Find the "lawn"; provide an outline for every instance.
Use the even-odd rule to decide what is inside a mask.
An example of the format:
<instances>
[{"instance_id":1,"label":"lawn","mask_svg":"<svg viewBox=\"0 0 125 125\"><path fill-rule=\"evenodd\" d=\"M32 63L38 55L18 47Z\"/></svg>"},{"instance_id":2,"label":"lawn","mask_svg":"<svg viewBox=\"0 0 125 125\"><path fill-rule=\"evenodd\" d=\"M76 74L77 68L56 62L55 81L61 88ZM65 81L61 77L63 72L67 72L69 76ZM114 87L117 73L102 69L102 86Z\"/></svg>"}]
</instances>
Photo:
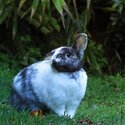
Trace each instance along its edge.
<instances>
[{"instance_id":1,"label":"lawn","mask_svg":"<svg viewBox=\"0 0 125 125\"><path fill-rule=\"evenodd\" d=\"M57 115L51 114L42 117L34 117L30 116L27 112L18 112L9 105L8 100L8 99L10 95L10 91L12 80L14 76L18 71L20 69L15 66L8 68L9 66L4 64L3 66L1 63L0 72L0 125L76 125L80 124L79 121L83 121L82 125L92 124L93 125L125 125L125 78L118 74L114 76L102 76L93 76L89 75L88 84L86 94L78 109L74 119L70 119L68 116L62 117L58 117Z\"/></svg>"}]
</instances>

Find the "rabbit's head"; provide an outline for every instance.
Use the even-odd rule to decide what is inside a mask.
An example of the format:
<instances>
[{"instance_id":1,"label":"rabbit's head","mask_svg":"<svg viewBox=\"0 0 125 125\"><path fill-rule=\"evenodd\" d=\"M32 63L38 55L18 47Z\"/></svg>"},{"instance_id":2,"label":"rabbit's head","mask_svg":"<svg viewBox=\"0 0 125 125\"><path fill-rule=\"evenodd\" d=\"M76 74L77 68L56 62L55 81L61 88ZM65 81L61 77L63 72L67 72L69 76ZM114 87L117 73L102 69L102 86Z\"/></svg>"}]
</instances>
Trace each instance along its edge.
<instances>
[{"instance_id":1,"label":"rabbit's head","mask_svg":"<svg viewBox=\"0 0 125 125\"><path fill-rule=\"evenodd\" d=\"M54 67L57 70L61 72L72 72L77 71L81 69L81 61L83 57L84 53L85 48L86 50L87 44L87 35L83 33L81 33L77 34L74 38L74 42L72 46L70 47L61 47L51 51L52 52L48 53L45 59L47 59L51 60L51 64L53 68Z\"/></svg>"}]
</instances>

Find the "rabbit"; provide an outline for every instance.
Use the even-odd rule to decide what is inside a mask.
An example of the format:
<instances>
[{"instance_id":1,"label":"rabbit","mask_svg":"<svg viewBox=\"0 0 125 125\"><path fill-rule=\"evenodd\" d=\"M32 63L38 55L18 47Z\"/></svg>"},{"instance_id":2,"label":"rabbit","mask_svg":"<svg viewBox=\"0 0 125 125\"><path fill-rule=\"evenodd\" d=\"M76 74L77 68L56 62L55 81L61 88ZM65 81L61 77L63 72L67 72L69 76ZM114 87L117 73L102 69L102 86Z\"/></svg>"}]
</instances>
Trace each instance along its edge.
<instances>
[{"instance_id":1,"label":"rabbit","mask_svg":"<svg viewBox=\"0 0 125 125\"><path fill-rule=\"evenodd\" d=\"M68 115L72 118L74 117L76 112L77 108L79 105L85 94L87 83L87 75L85 71L82 67L81 63L84 53L85 48L86 50L88 38L86 34L84 33L79 33L74 37L74 41L71 47L64 46L53 50L47 54L43 61L40 61L33 64L23 69L14 77L12 85L11 103L13 107L17 109L19 111L23 111L27 110L30 112L37 111L35 110L51 111L60 116Z\"/></svg>"}]
</instances>

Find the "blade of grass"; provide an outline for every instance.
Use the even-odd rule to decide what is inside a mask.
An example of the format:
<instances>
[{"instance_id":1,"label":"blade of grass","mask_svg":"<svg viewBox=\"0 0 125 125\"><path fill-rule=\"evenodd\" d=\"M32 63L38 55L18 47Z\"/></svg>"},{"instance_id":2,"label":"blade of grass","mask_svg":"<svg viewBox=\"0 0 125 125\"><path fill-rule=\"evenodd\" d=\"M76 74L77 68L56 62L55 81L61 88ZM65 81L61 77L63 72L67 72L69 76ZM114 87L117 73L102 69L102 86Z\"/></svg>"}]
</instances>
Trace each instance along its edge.
<instances>
[{"instance_id":1,"label":"blade of grass","mask_svg":"<svg viewBox=\"0 0 125 125\"><path fill-rule=\"evenodd\" d=\"M63 8L65 4L65 1L63 0L52 0L55 7L59 13L60 13L63 25L64 29L65 27L65 21L63 13Z\"/></svg>"},{"instance_id":2,"label":"blade of grass","mask_svg":"<svg viewBox=\"0 0 125 125\"><path fill-rule=\"evenodd\" d=\"M60 14L62 17L63 15L63 9L65 2L64 0L52 0L55 7Z\"/></svg>"},{"instance_id":3,"label":"blade of grass","mask_svg":"<svg viewBox=\"0 0 125 125\"><path fill-rule=\"evenodd\" d=\"M31 20L34 15L39 3L39 0L34 0L32 4L31 11L30 22Z\"/></svg>"},{"instance_id":4,"label":"blade of grass","mask_svg":"<svg viewBox=\"0 0 125 125\"><path fill-rule=\"evenodd\" d=\"M20 10L26 1L27 0L20 0L19 7L18 6L18 11L20 11Z\"/></svg>"},{"instance_id":5,"label":"blade of grass","mask_svg":"<svg viewBox=\"0 0 125 125\"><path fill-rule=\"evenodd\" d=\"M16 13L13 18L13 26L12 30L13 38L14 39L17 32L17 25L18 21Z\"/></svg>"},{"instance_id":6,"label":"blade of grass","mask_svg":"<svg viewBox=\"0 0 125 125\"><path fill-rule=\"evenodd\" d=\"M68 7L65 1L64 0L64 4L63 8L68 14L72 19L74 22L74 19L71 12L70 12Z\"/></svg>"},{"instance_id":7,"label":"blade of grass","mask_svg":"<svg viewBox=\"0 0 125 125\"><path fill-rule=\"evenodd\" d=\"M85 33L87 29L86 26L87 28L88 15L89 7L90 9L91 0L87 0L87 2L85 14L84 27L84 31Z\"/></svg>"},{"instance_id":8,"label":"blade of grass","mask_svg":"<svg viewBox=\"0 0 125 125\"><path fill-rule=\"evenodd\" d=\"M47 5L47 1L45 0L41 0L41 8L42 6L41 10L42 10L40 17L40 22L42 22L42 19L45 13L45 12Z\"/></svg>"},{"instance_id":9,"label":"blade of grass","mask_svg":"<svg viewBox=\"0 0 125 125\"><path fill-rule=\"evenodd\" d=\"M73 0L73 2L75 10L77 20L79 20L78 15L76 3L76 0Z\"/></svg>"}]
</instances>

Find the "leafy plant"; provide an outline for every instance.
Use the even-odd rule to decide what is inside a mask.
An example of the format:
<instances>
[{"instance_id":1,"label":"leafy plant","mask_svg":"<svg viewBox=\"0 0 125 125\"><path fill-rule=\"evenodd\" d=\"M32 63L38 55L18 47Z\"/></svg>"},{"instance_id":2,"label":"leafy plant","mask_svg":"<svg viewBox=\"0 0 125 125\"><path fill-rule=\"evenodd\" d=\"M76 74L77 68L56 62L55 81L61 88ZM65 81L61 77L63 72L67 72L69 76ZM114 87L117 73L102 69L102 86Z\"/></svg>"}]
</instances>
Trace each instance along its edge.
<instances>
[{"instance_id":1,"label":"leafy plant","mask_svg":"<svg viewBox=\"0 0 125 125\"><path fill-rule=\"evenodd\" d=\"M104 72L103 68L104 70L108 64L108 62L104 54L104 52L103 48L101 44L98 44L93 41L90 41L86 56L86 60L89 65L89 67L88 68L90 73L93 74L93 73L96 74L95 71L96 68L96 72L97 70L101 75L103 70Z\"/></svg>"},{"instance_id":2,"label":"leafy plant","mask_svg":"<svg viewBox=\"0 0 125 125\"><path fill-rule=\"evenodd\" d=\"M106 71L114 72L112 66L112 62L117 62L113 67L117 67L116 70L119 71L124 68L124 60L122 57L124 56L123 52L124 51L120 52L118 47L120 44L124 47L124 42L117 43L119 42L112 42L116 39L123 41L124 39L124 35L121 35L123 31L121 27L124 26L124 9L125 7L124 0L117 1L117 0L106 1L92 0L94 1L88 0L85 1L79 0L30 0L30 1L26 0L0 0L0 31L1 35L0 40L1 41L0 46L1 51L3 51L12 55L20 55L22 61L25 56L31 63L34 59L28 59L32 57L26 56L28 55L32 56L32 54L40 58L43 56L40 51L49 50L54 48L51 47L57 47L61 45L71 45L72 41L72 37L79 32L85 32L89 37L89 44L87 51L87 56L86 61L89 65L89 69L97 71L97 72L101 73L103 69L107 64L105 60L107 60L109 65ZM98 44L91 45L95 43L92 41L100 42L102 45L101 49L95 49L93 51L94 45L98 48ZM100 19L101 19L100 15L106 15L103 22L104 26L101 23ZM99 34L103 34L104 36L99 40L95 37ZM101 59L102 59L101 64L96 56L100 56L96 53L100 53ZM25 35L29 35L30 39L31 40L27 39ZM107 59L102 60L105 54ZM112 51L110 49L112 45L114 45ZM45 44L48 45L46 50L45 49ZM113 52L113 59L110 59L112 54ZM119 61L122 66L121 68L119 65ZM93 27L94 23L94 29L89 27ZM115 34L115 37L111 34ZM44 38L40 37L44 35ZM100 14L98 17L98 12ZM101 53L99 52L103 49ZM91 65L93 68L91 69ZM23 39L24 34L24 41ZM104 50L104 55L103 53Z\"/></svg>"},{"instance_id":3,"label":"leafy plant","mask_svg":"<svg viewBox=\"0 0 125 125\"><path fill-rule=\"evenodd\" d=\"M63 0L57 1L59 0L33 0L29 1L25 0L17 0L19 1L13 0L7 0L3 1L0 1L1 2L0 5L1 12L0 15L0 24L1 24L10 19L10 17L13 21L13 35L14 37L17 29L18 18L22 18L26 20L29 20L31 24L32 24L36 27L41 29L40 30L44 33L47 33L52 31L55 30L59 31L60 29L59 22L56 18L58 15L59 14L62 20L63 24L63 26L65 26L64 11L72 18L73 18L71 12L70 12L66 2ZM53 17L53 12L54 12L58 13L54 16Z\"/></svg>"},{"instance_id":4,"label":"leafy plant","mask_svg":"<svg viewBox=\"0 0 125 125\"><path fill-rule=\"evenodd\" d=\"M124 52L125 42L124 44L125 37L124 32L125 34L124 30L125 26L125 19L124 21L125 15L125 2L124 0L116 1L118 0L113 0L112 10L113 8L115 11L115 12L111 14L110 19L111 22L108 27L109 36L107 38L107 40L106 40L104 45L106 50L106 55L108 56L109 66L109 70L112 74L113 73L119 72L124 73L125 69L124 62L125 64L125 60L124 58L125 54Z\"/></svg>"}]
</instances>

